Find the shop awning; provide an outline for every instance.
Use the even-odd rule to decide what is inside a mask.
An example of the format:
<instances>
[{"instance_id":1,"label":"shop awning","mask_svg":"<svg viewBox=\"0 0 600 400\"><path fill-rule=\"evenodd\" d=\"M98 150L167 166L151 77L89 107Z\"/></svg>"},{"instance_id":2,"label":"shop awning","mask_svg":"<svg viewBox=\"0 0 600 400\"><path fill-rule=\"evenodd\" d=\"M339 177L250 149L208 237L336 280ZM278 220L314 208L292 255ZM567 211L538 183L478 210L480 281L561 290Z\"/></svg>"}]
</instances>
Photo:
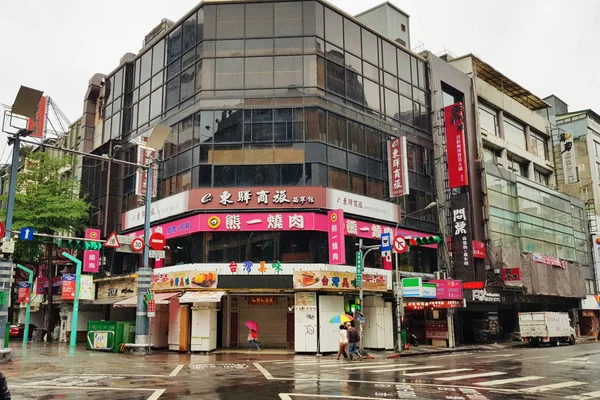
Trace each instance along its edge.
<instances>
[{"instance_id":1,"label":"shop awning","mask_svg":"<svg viewBox=\"0 0 600 400\"><path fill-rule=\"evenodd\" d=\"M180 294L180 292L171 292L167 293L155 293L154 298L157 305L164 304L169 304L169 299L176 296ZM115 303L114 303L113 307L137 307L137 296L133 296Z\"/></svg>"},{"instance_id":2,"label":"shop awning","mask_svg":"<svg viewBox=\"0 0 600 400\"><path fill-rule=\"evenodd\" d=\"M97 305L106 305L113 304L123 299L117 298L105 298L103 299L97 299L91 302L90 304Z\"/></svg>"},{"instance_id":3,"label":"shop awning","mask_svg":"<svg viewBox=\"0 0 600 400\"><path fill-rule=\"evenodd\" d=\"M209 291L207 292L187 292L179 298L180 303L193 303L202 302L206 303L219 302L223 296L227 293L223 291Z\"/></svg>"}]
</instances>

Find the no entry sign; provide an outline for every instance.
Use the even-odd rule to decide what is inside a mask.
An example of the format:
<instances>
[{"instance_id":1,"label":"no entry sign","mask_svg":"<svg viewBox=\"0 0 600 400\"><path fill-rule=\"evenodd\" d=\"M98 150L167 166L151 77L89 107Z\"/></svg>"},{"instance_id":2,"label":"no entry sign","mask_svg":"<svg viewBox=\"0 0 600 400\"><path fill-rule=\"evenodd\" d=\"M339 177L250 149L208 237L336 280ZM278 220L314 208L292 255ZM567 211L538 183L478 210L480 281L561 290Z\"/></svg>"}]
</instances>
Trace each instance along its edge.
<instances>
[{"instance_id":1,"label":"no entry sign","mask_svg":"<svg viewBox=\"0 0 600 400\"><path fill-rule=\"evenodd\" d=\"M154 232L150 237L149 242L150 240L149 246L154 250L163 250L166 245L166 239L165 237L162 233L158 232Z\"/></svg>"},{"instance_id":2,"label":"no entry sign","mask_svg":"<svg viewBox=\"0 0 600 400\"><path fill-rule=\"evenodd\" d=\"M393 245L394 249L396 252L401 254L407 251L407 246L406 241L403 237L399 236L395 236L393 241Z\"/></svg>"}]
</instances>

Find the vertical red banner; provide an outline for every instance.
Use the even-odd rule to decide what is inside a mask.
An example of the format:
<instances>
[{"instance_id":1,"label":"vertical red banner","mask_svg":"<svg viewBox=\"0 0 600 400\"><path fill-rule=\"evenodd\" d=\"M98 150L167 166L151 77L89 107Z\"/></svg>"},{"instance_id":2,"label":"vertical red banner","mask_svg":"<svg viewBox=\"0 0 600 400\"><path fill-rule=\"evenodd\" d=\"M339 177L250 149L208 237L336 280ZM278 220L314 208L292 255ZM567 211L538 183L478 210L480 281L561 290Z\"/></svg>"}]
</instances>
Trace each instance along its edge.
<instances>
[{"instance_id":1,"label":"vertical red banner","mask_svg":"<svg viewBox=\"0 0 600 400\"><path fill-rule=\"evenodd\" d=\"M390 197L396 197L409 194L407 158L406 147L406 137L401 137L387 141L389 190Z\"/></svg>"},{"instance_id":2,"label":"vertical red banner","mask_svg":"<svg viewBox=\"0 0 600 400\"><path fill-rule=\"evenodd\" d=\"M74 300L76 291L76 274L64 274L62 280L62 297L61 295L62 300Z\"/></svg>"},{"instance_id":3,"label":"vertical red banner","mask_svg":"<svg viewBox=\"0 0 600 400\"><path fill-rule=\"evenodd\" d=\"M28 303L30 300L31 289L29 283L27 282L21 282L19 283L18 292L18 302L21 303Z\"/></svg>"},{"instance_id":4,"label":"vertical red banner","mask_svg":"<svg viewBox=\"0 0 600 400\"><path fill-rule=\"evenodd\" d=\"M35 116L34 118L29 118L28 125L28 130L33 132L29 137L39 138L43 138L45 129L46 110L47 106L47 98L44 96L42 96L39 101Z\"/></svg>"},{"instance_id":5,"label":"vertical red banner","mask_svg":"<svg viewBox=\"0 0 600 400\"><path fill-rule=\"evenodd\" d=\"M96 250L85 250L83 260L83 272L88 272L95 273L99 272L100 256L100 251ZM100 230L96 229L88 228L85 231L85 239L100 239Z\"/></svg>"},{"instance_id":6,"label":"vertical red banner","mask_svg":"<svg viewBox=\"0 0 600 400\"><path fill-rule=\"evenodd\" d=\"M346 262L345 248L344 223L344 215L343 210L335 210L328 212L328 231L329 253L329 264L345 264Z\"/></svg>"},{"instance_id":7,"label":"vertical red banner","mask_svg":"<svg viewBox=\"0 0 600 400\"><path fill-rule=\"evenodd\" d=\"M444 108L444 114L446 134L446 142L449 188L456 188L469 185L468 174L465 140L465 131L463 106L460 102Z\"/></svg>"}]
</instances>

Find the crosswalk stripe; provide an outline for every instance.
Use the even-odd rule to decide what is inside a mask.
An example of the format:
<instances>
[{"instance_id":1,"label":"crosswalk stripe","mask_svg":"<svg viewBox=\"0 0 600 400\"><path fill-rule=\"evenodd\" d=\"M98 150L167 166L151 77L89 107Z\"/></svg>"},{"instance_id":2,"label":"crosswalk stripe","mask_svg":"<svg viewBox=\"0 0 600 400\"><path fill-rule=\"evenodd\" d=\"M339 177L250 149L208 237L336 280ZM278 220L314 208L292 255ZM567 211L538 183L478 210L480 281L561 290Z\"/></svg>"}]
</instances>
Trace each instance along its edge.
<instances>
[{"instance_id":1,"label":"crosswalk stripe","mask_svg":"<svg viewBox=\"0 0 600 400\"><path fill-rule=\"evenodd\" d=\"M586 383L582 382L572 381L563 382L539 386L524 388L526 389L521 389L521 392L528 393L538 393L556 389L585 385Z\"/></svg>"},{"instance_id":2,"label":"crosswalk stripe","mask_svg":"<svg viewBox=\"0 0 600 400\"><path fill-rule=\"evenodd\" d=\"M461 368L457 369L452 369L436 371L429 371L413 373L407 373L403 375L410 376L417 376L434 375L439 374L450 373L468 371L472 371L472 369L468 368Z\"/></svg>"},{"instance_id":3,"label":"crosswalk stripe","mask_svg":"<svg viewBox=\"0 0 600 400\"><path fill-rule=\"evenodd\" d=\"M475 385L482 386L495 386L513 383L535 380L543 379L543 377L535 376L524 376L526 377L513 378L496 380L480 382L479 383L475 383Z\"/></svg>"},{"instance_id":4,"label":"crosswalk stripe","mask_svg":"<svg viewBox=\"0 0 600 400\"><path fill-rule=\"evenodd\" d=\"M387 364L379 365L370 365L366 366L350 367L343 368L343 369L348 370L365 369L384 368L389 365L389 366L402 367L409 367L415 365L413 364L394 364L385 363Z\"/></svg>"},{"instance_id":5,"label":"crosswalk stripe","mask_svg":"<svg viewBox=\"0 0 600 400\"><path fill-rule=\"evenodd\" d=\"M387 369L372 371L373 372L392 372L408 370L422 370L426 369L443 368L442 366L427 366L415 367L407 366L405 367L397 368Z\"/></svg>"},{"instance_id":6,"label":"crosswalk stripe","mask_svg":"<svg viewBox=\"0 0 600 400\"><path fill-rule=\"evenodd\" d=\"M499 355L494 355L475 357L478 359L499 358L500 357L510 357L519 355L517 354L497 354Z\"/></svg>"},{"instance_id":7,"label":"crosswalk stripe","mask_svg":"<svg viewBox=\"0 0 600 400\"><path fill-rule=\"evenodd\" d=\"M436 380L447 381L451 381L465 379L476 378L494 376L503 375L507 374L504 372L488 372L484 373L473 374L463 375L458 375L449 377L437 378L436 379Z\"/></svg>"},{"instance_id":8,"label":"crosswalk stripe","mask_svg":"<svg viewBox=\"0 0 600 400\"><path fill-rule=\"evenodd\" d=\"M600 398L600 391L594 391L596 392L591 392L585 393L578 395L567 396L566 399L571 400L586 400L591 399Z\"/></svg>"}]
</instances>

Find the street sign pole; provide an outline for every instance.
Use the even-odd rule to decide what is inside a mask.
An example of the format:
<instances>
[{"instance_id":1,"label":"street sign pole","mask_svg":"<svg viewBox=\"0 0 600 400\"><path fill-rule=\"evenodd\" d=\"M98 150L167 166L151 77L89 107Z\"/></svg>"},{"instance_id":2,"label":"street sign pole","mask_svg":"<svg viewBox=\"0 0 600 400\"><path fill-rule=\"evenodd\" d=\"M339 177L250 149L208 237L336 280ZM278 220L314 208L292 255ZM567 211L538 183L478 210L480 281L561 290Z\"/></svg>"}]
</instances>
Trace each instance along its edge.
<instances>
[{"instance_id":1,"label":"street sign pole","mask_svg":"<svg viewBox=\"0 0 600 400\"><path fill-rule=\"evenodd\" d=\"M13 149L9 190L8 195L5 228L5 240L11 240L11 232L12 228L17 178L20 155L20 135L28 133L21 131L13 136ZM13 265L9 274L2 273L0 277L0 290L2 293L0 296L0 345L3 349L3 355L5 359L10 360L10 348L4 348L8 323L8 309L10 305L10 297ZM12 264L12 254L6 261Z\"/></svg>"},{"instance_id":2,"label":"street sign pole","mask_svg":"<svg viewBox=\"0 0 600 400\"><path fill-rule=\"evenodd\" d=\"M70 338L70 347L73 349L76 345L78 314L80 291L80 280L82 269L82 262L67 252L63 252L62 255L72 261L76 264L76 285L75 296L73 302L73 311L71 331ZM50 335L50 332L47 333Z\"/></svg>"},{"instance_id":3,"label":"street sign pole","mask_svg":"<svg viewBox=\"0 0 600 400\"><path fill-rule=\"evenodd\" d=\"M26 306L25 323L24 331L23 336L23 343L25 346L29 337L30 317L30 309L32 297L33 281L33 271L27 268L20 264L16 264L18 268L24 271L28 274L28 280L29 288L30 292L28 301Z\"/></svg>"},{"instance_id":4,"label":"street sign pole","mask_svg":"<svg viewBox=\"0 0 600 400\"><path fill-rule=\"evenodd\" d=\"M135 341L137 354L148 354L150 345L149 340L149 322L146 304L145 303L145 295L149 292L151 287L152 271L149 267L149 249L148 245L150 242L151 204L152 197L153 171L152 163L148 165L147 175L145 206L144 234L143 265L138 271L136 280L137 284L138 294L136 316L136 332Z\"/></svg>"},{"instance_id":5,"label":"street sign pole","mask_svg":"<svg viewBox=\"0 0 600 400\"><path fill-rule=\"evenodd\" d=\"M397 329L397 351L400 352L402 351L402 323L404 315L404 306L402 290L400 286L401 282L400 277L399 262L398 257L398 253L396 250L395 255L395 262L396 264L395 269L396 283L395 287L396 307Z\"/></svg>"}]
</instances>

